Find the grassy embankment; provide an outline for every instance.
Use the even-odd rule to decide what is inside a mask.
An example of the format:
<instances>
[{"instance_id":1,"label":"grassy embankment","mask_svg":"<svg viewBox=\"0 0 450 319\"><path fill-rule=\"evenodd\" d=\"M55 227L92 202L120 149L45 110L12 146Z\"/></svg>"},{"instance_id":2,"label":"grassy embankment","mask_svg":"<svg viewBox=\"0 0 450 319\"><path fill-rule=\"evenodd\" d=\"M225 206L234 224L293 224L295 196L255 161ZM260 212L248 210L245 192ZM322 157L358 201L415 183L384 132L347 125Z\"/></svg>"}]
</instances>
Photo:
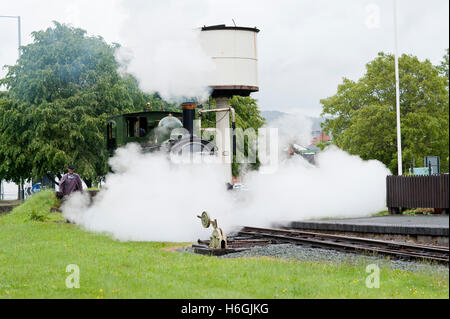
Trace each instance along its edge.
<instances>
[{"instance_id":1,"label":"grassy embankment","mask_svg":"<svg viewBox=\"0 0 450 319\"><path fill-rule=\"evenodd\" d=\"M13 205L18 204L21 202L18 200L0 200L0 206L5 205Z\"/></svg>"},{"instance_id":2,"label":"grassy embankment","mask_svg":"<svg viewBox=\"0 0 450 319\"><path fill-rule=\"evenodd\" d=\"M106 235L87 232L76 225L52 222L61 218L60 214L47 214L53 203L53 195L48 192L42 192L28 200L9 214L0 217L0 298L449 298L449 287L448 274L413 273L382 267L380 275L380 288L367 288L365 284L366 276L365 265L357 266L338 264L300 263L294 261L270 259L223 259L169 251L171 247L183 245L179 243L145 242L119 242ZM66 266L74 263L80 268L80 288L66 289Z\"/></svg>"}]
</instances>

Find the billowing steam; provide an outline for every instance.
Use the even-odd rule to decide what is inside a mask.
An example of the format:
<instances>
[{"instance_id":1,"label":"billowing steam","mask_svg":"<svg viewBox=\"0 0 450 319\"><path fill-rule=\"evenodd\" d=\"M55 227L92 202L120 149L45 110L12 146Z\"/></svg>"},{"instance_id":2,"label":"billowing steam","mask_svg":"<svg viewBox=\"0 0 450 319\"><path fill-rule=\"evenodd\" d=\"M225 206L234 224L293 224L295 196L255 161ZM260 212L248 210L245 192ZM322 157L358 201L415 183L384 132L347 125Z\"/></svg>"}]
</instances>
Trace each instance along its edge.
<instances>
[{"instance_id":1,"label":"billowing steam","mask_svg":"<svg viewBox=\"0 0 450 319\"><path fill-rule=\"evenodd\" d=\"M349 217L366 216L385 209L385 184L386 176L391 173L380 161L363 161L357 156L352 156L336 147L331 146L317 156L315 167L299 156L288 159L281 163L276 173L264 175L253 173L247 178L247 184L251 191L252 201L244 211L246 216L241 216L243 223L262 226L267 226L274 222L283 222L325 217Z\"/></svg>"},{"instance_id":2,"label":"billowing steam","mask_svg":"<svg viewBox=\"0 0 450 319\"><path fill-rule=\"evenodd\" d=\"M299 156L287 157L285 147L293 142L307 146L311 140L311 123L301 116L290 116L270 125L279 129L279 161L277 170L272 174L248 173L245 178L246 189L241 191L227 191L221 170L216 164L176 164L170 161L162 154L142 154L138 145L131 144L118 150L109 162L114 172L108 175L106 186L89 206L87 195L75 194L62 206L66 217L90 231L106 232L121 240L148 241L191 241L208 237L211 231L203 229L197 216L206 211L214 218L218 219L219 226L227 232L242 224L269 226L274 222L301 220L316 217L366 216L385 208L385 177L390 173L384 165L376 161L365 161L332 147L320 154L316 161L317 166L312 166ZM127 17L122 24L122 48L117 51L116 57L124 70L136 76L142 89L147 92L159 92L164 99L178 102L181 97L196 97L202 101L209 96L208 84L210 75L214 72L214 62L203 53L198 36L202 15L197 6L190 6L189 2L172 1L149 2L141 0L122 6Z\"/></svg>"},{"instance_id":3,"label":"billowing steam","mask_svg":"<svg viewBox=\"0 0 450 319\"><path fill-rule=\"evenodd\" d=\"M139 145L129 144L124 148L119 149L116 156L110 160L110 164L115 173L108 176L106 189L98 195L93 206L87 207L88 202L86 195L76 194L63 207L64 215L89 230L101 232L109 232L115 237L122 240L137 240L182 241L191 240L202 233L199 221L195 216L201 214L202 210L207 210L216 215L225 215L231 204L230 194L225 191L225 183L221 181L217 170L212 167L206 167L196 164L179 166L174 165L163 156L151 154L141 154Z\"/></svg>"},{"instance_id":4,"label":"billowing steam","mask_svg":"<svg viewBox=\"0 0 450 319\"><path fill-rule=\"evenodd\" d=\"M291 143L296 143L301 145L306 146L310 144L312 139L312 121L310 120L302 114L287 114L276 119L268 124L269 127L277 128L280 140L280 144L285 145Z\"/></svg>"},{"instance_id":5,"label":"billowing steam","mask_svg":"<svg viewBox=\"0 0 450 319\"><path fill-rule=\"evenodd\" d=\"M203 164L173 164L160 154L141 154L139 146L132 144L118 150L116 156L111 159L110 164L114 172L107 176L106 188L96 197L92 206L88 207L86 195L76 194L62 207L65 216L88 230L99 232L106 232L121 240L152 241L192 241L209 236L210 230L203 229L199 220L195 217L205 210L214 218L218 219L219 226L227 232L240 225L270 226L274 222L301 220L317 217L336 217L367 216L385 208L385 179L390 171L379 161L363 161L359 157L350 155L334 147L329 147L316 158L316 166L312 166L299 156L281 159L278 168L274 174L249 173L245 179L246 190L238 191L227 191L222 175L216 166ZM286 140L292 137L284 136Z\"/></svg>"},{"instance_id":6,"label":"billowing steam","mask_svg":"<svg viewBox=\"0 0 450 319\"><path fill-rule=\"evenodd\" d=\"M199 39L200 25L196 24L195 16L201 14L194 6L186 2L164 1L157 2L151 1L134 1L123 5L123 10L128 16L122 24L122 41L123 47L116 52L116 58L121 65L123 70L135 76L138 80L141 89L149 93L157 91L165 99L171 101L179 101L180 97L195 97L202 101L208 98L210 92L208 87L209 77L215 69L214 63L202 50Z\"/></svg>"}]
</instances>

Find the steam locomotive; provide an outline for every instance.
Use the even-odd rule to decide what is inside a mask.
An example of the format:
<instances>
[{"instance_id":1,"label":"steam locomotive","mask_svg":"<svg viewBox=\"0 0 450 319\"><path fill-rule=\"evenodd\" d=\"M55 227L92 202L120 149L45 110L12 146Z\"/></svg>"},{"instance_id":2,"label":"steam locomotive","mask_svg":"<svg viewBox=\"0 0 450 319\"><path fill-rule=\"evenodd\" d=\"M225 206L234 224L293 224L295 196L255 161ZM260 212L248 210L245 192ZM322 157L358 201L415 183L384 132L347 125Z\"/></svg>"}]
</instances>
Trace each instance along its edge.
<instances>
[{"instance_id":1,"label":"steam locomotive","mask_svg":"<svg viewBox=\"0 0 450 319\"><path fill-rule=\"evenodd\" d=\"M212 155L216 154L217 148L213 142L201 139L194 131L194 123L196 104L188 102L182 104L182 112L158 111L147 111L124 114L108 118L106 127L107 143L107 149L111 156L117 148L132 142L140 144L142 148L143 152L164 151L173 154L183 154L190 152Z\"/></svg>"}]
</instances>

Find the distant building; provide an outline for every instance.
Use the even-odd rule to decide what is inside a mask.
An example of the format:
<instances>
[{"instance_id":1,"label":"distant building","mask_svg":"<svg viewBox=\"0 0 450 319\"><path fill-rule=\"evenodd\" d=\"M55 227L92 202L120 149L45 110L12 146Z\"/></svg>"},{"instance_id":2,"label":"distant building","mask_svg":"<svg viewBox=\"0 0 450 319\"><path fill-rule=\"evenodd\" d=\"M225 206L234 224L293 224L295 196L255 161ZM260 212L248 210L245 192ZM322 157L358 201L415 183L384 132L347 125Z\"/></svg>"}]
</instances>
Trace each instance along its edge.
<instances>
[{"instance_id":1,"label":"distant building","mask_svg":"<svg viewBox=\"0 0 450 319\"><path fill-rule=\"evenodd\" d=\"M321 131L313 131L312 134L313 138L312 143L312 145L315 145L320 142L328 142L332 140L331 137Z\"/></svg>"}]
</instances>

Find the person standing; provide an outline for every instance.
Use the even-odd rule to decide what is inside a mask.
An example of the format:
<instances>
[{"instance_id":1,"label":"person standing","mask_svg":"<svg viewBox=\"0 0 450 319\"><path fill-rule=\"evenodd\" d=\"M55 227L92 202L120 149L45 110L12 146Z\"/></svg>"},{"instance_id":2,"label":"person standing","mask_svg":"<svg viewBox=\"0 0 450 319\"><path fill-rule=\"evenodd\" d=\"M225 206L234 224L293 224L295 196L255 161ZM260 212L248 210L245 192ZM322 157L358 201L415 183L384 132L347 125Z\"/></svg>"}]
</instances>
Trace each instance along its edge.
<instances>
[{"instance_id":1,"label":"person standing","mask_svg":"<svg viewBox=\"0 0 450 319\"><path fill-rule=\"evenodd\" d=\"M63 176L59 184L59 191L62 196L66 196L71 194L73 192L77 191L81 191L83 190L82 183L81 179L78 174L74 173L75 168L74 165L69 165L68 168L68 173Z\"/></svg>"},{"instance_id":2,"label":"person standing","mask_svg":"<svg viewBox=\"0 0 450 319\"><path fill-rule=\"evenodd\" d=\"M294 145L290 145L289 150L289 155L291 158L294 154L295 156L295 150L293 146Z\"/></svg>"}]
</instances>

